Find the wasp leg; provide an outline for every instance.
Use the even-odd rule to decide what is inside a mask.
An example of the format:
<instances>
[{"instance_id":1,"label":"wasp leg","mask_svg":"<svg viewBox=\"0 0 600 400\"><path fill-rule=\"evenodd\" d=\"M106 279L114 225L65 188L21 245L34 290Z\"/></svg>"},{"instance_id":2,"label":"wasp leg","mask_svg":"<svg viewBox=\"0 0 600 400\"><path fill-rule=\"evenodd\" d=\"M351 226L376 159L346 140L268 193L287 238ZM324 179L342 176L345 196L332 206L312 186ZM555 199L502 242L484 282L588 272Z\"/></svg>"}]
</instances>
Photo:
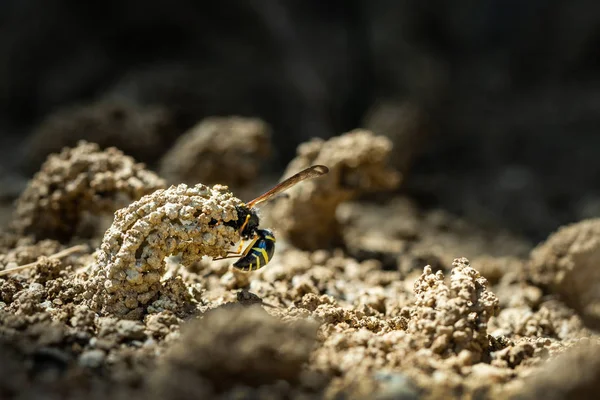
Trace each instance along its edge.
<instances>
[{"instance_id":1,"label":"wasp leg","mask_svg":"<svg viewBox=\"0 0 600 400\"><path fill-rule=\"evenodd\" d=\"M213 261L223 260L225 259L238 258L242 256L241 254L233 254L222 257L214 258L213 257Z\"/></svg>"},{"instance_id":2,"label":"wasp leg","mask_svg":"<svg viewBox=\"0 0 600 400\"><path fill-rule=\"evenodd\" d=\"M213 258L213 260L219 260L223 259L239 257L242 255L242 251L244 243L244 240L241 240L237 250L232 252L233 251L228 251L226 256Z\"/></svg>"},{"instance_id":3,"label":"wasp leg","mask_svg":"<svg viewBox=\"0 0 600 400\"><path fill-rule=\"evenodd\" d=\"M220 260L225 259L242 257L248 254L249 252L253 247L256 242L259 238L258 236L255 236L250 242L248 246L242 251L241 251L243 247L244 241L241 241L241 242L236 252L228 252L228 255L221 257L213 258L213 260Z\"/></svg>"},{"instance_id":4,"label":"wasp leg","mask_svg":"<svg viewBox=\"0 0 600 400\"><path fill-rule=\"evenodd\" d=\"M239 230L240 234L243 232L248 223L250 219L250 215L249 213L246 217L245 221L244 222L240 228Z\"/></svg>"}]
</instances>

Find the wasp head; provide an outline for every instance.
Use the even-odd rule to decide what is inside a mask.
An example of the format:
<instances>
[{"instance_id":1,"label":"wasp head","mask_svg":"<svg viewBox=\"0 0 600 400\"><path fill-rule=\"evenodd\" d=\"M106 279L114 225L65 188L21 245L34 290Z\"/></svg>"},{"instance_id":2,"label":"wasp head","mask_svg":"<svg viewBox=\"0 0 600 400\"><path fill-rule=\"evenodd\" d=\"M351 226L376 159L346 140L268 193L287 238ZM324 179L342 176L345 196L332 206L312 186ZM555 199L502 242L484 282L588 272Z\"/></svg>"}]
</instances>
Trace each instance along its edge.
<instances>
[{"instance_id":1,"label":"wasp head","mask_svg":"<svg viewBox=\"0 0 600 400\"><path fill-rule=\"evenodd\" d=\"M240 236L244 239L248 239L254 236L257 229L259 225L259 218L254 208L250 208L244 205L236 207L237 216L237 220L233 221L230 221L227 225L231 226L240 231Z\"/></svg>"}]
</instances>

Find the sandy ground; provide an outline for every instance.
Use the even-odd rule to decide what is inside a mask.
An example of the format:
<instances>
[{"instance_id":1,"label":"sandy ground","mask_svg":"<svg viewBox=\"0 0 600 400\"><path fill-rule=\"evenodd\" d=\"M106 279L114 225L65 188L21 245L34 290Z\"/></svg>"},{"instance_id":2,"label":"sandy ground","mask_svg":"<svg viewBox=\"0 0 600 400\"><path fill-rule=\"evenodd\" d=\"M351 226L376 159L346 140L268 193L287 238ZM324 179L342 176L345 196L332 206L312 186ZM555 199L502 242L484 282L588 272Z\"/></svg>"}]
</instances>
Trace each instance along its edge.
<instances>
[{"instance_id":1,"label":"sandy ground","mask_svg":"<svg viewBox=\"0 0 600 400\"><path fill-rule=\"evenodd\" d=\"M390 165L393 142L364 131L355 131L327 141L313 141L301 145L285 176L316 162L330 167L329 175L299 184L261 211L262 227L274 228L278 240L275 255L266 267L247 274L231 268L233 260L213 260L208 256L223 255L239 237L232 208L242 203L224 188L166 189L158 177L114 150L64 151L62 158L49 159L23 193L15 209L5 206L6 226L0 237L0 270L38 261L34 267L0 276L0 399L154 398L159 399L295 399L546 398L550 399L593 398L600 388L600 338L594 330L600 326L600 220L587 220L561 229L537 247L510 233L478 226L442 210L424 210L396 190L403 176ZM87 249L58 259L50 257L65 248L84 243ZM241 190L256 192L265 185L254 181ZM113 222L112 211L122 207L124 195L128 200ZM206 155L206 147L199 146L198 154Z\"/></svg>"}]
</instances>

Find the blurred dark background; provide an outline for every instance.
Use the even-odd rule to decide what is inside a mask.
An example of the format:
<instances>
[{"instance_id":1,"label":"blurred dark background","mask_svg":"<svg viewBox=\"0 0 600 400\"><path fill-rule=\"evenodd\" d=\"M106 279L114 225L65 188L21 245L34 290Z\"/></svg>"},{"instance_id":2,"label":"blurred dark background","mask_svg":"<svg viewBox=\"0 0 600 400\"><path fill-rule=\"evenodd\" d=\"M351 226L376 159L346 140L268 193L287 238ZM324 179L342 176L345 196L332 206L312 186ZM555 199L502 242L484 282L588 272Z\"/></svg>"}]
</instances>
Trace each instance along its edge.
<instances>
[{"instance_id":1,"label":"blurred dark background","mask_svg":"<svg viewBox=\"0 0 600 400\"><path fill-rule=\"evenodd\" d=\"M1 0L0 5L0 167L4 197L10 197L20 178L31 176L51 148L66 145L63 132L86 128L86 118L72 129L70 107L91 106L91 118L134 119L154 135L147 140L133 131L130 148L108 134L105 145L114 144L152 166L181 133L208 115L259 116L273 126L276 154L268 168L279 173L294 155L298 144L312 137L330 137L361 126L383 124L382 132L394 139L406 177L402 190L425 207L440 207L478 222L506 228L537 242L563 223L600 215L600 3L596 0L550 1L485 0L454 2L435 0L271 0L238 0L215 2L192 0ZM104 105L114 101L129 104L124 110Z\"/></svg>"}]
</instances>

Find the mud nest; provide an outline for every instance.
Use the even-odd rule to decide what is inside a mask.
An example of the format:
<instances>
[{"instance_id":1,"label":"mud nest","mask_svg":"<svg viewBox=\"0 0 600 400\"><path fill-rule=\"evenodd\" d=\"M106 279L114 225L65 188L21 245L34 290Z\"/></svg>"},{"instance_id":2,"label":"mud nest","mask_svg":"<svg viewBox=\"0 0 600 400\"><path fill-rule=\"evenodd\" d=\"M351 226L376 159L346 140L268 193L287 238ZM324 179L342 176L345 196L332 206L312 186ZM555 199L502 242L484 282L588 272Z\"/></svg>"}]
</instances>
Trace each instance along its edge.
<instances>
[{"instance_id":1,"label":"mud nest","mask_svg":"<svg viewBox=\"0 0 600 400\"><path fill-rule=\"evenodd\" d=\"M365 130L356 130L326 141L317 138L299 146L296 158L290 162L284 175L286 177L315 164L325 165L330 169L328 174L315 180L298 185L288 191L289 198L274 204L268 215L269 222L292 243L299 248L310 249L326 248L341 241L338 223L336 217L336 208L342 203L363 194L377 191L395 189L400 183L400 174L388 166L388 160L392 153L392 143L386 137L377 135Z\"/></svg>"},{"instance_id":2,"label":"mud nest","mask_svg":"<svg viewBox=\"0 0 600 400\"><path fill-rule=\"evenodd\" d=\"M90 307L101 312L128 318L139 318L150 308L155 311L166 309L177 311L191 302L186 287L178 276L166 281L160 281L165 272L165 256L176 255L182 265L190 265L206 256L214 257L225 256L232 245L240 240L239 232L231 225L238 217L236 208L243 203L231 194L225 187L217 185L212 188L200 184L193 187L181 184L164 190L159 190L116 212L113 224L105 234L86 286L88 293Z\"/></svg>"},{"instance_id":3,"label":"mud nest","mask_svg":"<svg viewBox=\"0 0 600 400\"><path fill-rule=\"evenodd\" d=\"M32 234L36 239L53 238L65 241L69 239L76 233L78 225L85 214L110 214L115 210L147 194L164 187L164 181L152 172L146 169L144 164L136 163L134 159L113 147L103 150L96 144L82 141L76 147L63 149L59 154L50 155L18 199L11 227L19 234L26 235Z\"/></svg>"},{"instance_id":4,"label":"mud nest","mask_svg":"<svg viewBox=\"0 0 600 400\"><path fill-rule=\"evenodd\" d=\"M272 152L270 139L271 135L270 127L260 119L239 117L212 117L204 120L180 137L169 151L161 160L160 174L171 183L184 183L193 185L197 183L210 184L222 184L237 188L246 186L257 178L260 170L260 165Z\"/></svg>"}]
</instances>

